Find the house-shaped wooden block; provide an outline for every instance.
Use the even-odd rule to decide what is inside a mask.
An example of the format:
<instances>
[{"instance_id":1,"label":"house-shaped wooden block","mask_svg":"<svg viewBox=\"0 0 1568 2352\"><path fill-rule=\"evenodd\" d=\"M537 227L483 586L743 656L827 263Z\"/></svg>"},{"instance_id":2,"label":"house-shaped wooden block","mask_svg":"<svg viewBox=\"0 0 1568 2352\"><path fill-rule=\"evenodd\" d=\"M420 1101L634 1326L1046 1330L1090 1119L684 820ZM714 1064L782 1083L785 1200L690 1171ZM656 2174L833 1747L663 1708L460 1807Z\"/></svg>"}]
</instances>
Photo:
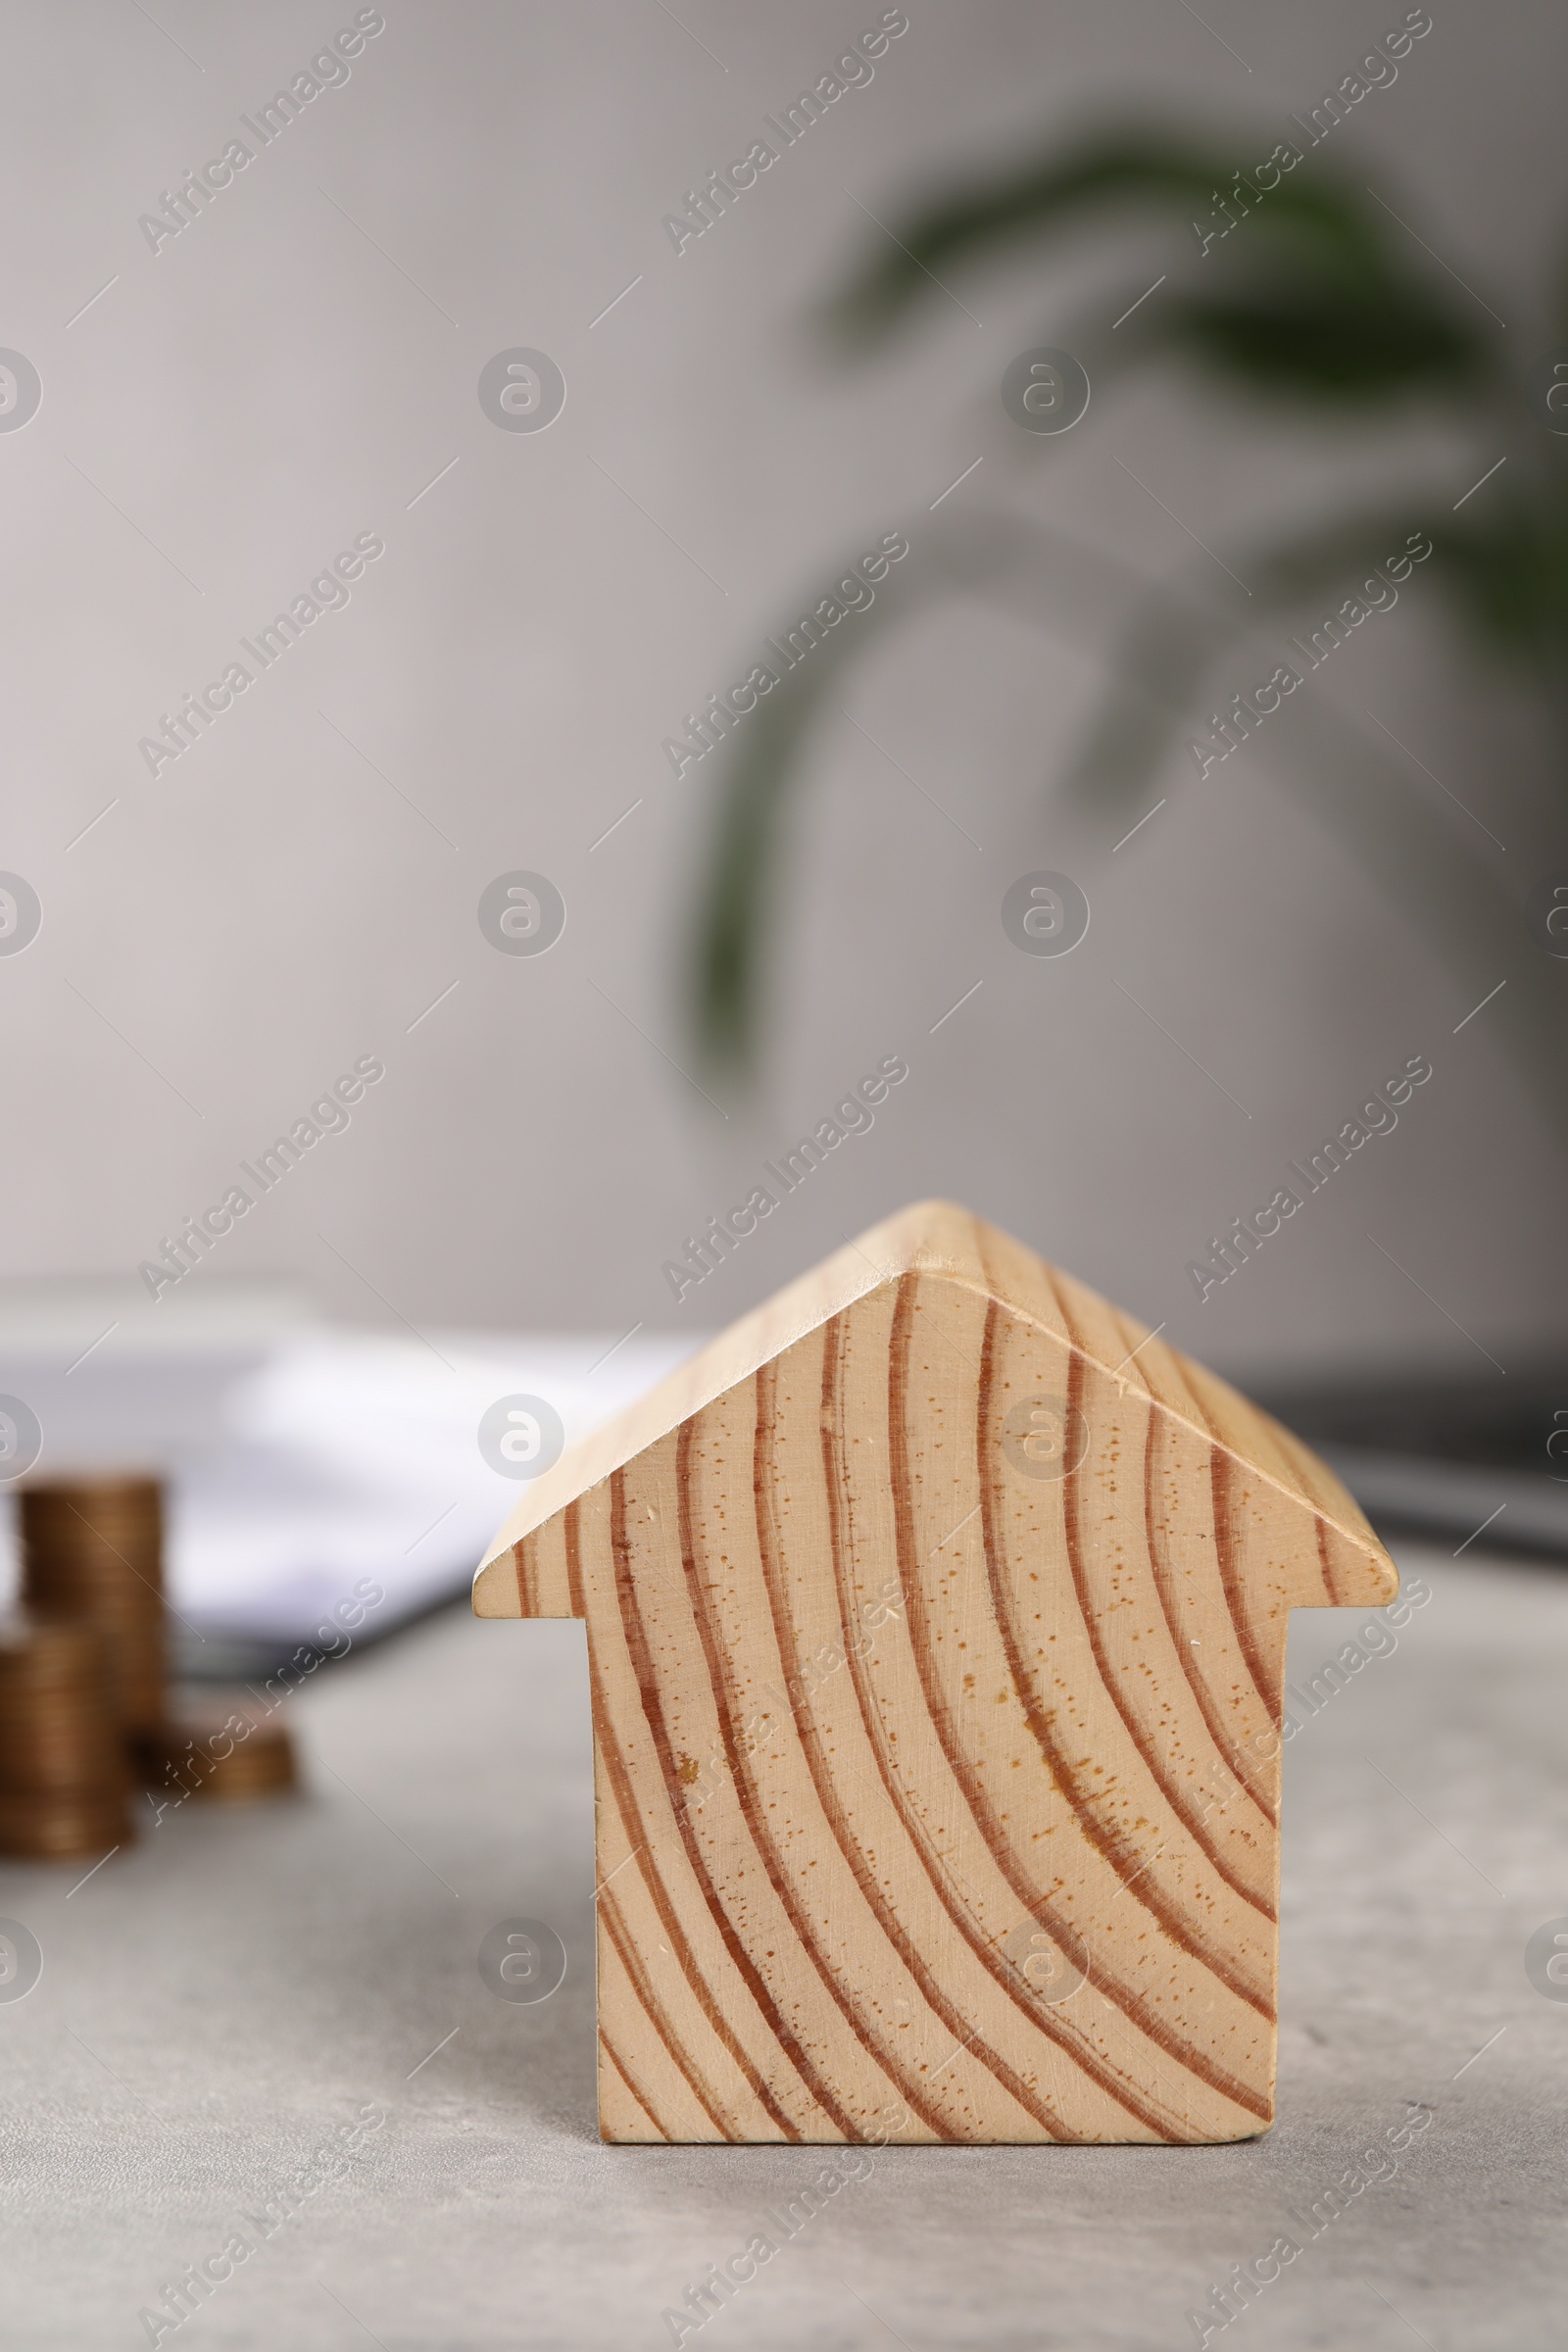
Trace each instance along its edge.
<instances>
[{"instance_id":1,"label":"house-shaped wooden block","mask_svg":"<svg viewBox=\"0 0 1568 2352\"><path fill-rule=\"evenodd\" d=\"M1224 1384L1024 1248L955 1207L927 1202L878 1226L732 1328L536 1482L478 1572L477 1614L586 1620L595 1738L601 2132L615 2141L1228 2141L1259 2132L1273 2114L1281 1687L1291 1607L1385 1603L1397 1592L1395 1569L1348 1494L1302 1446Z\"/></svg>"}]
</instances>

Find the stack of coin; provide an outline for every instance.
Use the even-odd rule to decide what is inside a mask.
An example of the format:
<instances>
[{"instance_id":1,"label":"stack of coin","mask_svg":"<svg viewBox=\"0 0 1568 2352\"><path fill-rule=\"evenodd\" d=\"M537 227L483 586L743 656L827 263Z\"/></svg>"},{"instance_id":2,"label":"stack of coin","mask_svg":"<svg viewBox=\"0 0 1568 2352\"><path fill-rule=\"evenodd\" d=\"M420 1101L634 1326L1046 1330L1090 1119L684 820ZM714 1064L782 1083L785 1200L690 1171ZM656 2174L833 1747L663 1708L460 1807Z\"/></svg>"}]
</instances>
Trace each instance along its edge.
<instances>
[{"instance_id":1,"label":"stack of coin","mask_svg":"<svg viewBox=\"0 0 1568 2352\"><path fill-rule=\"evenodd\" d=\"M113 1717L126 1733L160 1722L164 1705L165 1658L161 1494L155 1480L129 1477L24 1487L20 1495L24 1604L33 1615L86 1622L99 1628L105 1639Z\"/></svg>"},{"instance_id":2,"label":"stack of coin","mask_svg":"<svg viewBox=\"0 0 1568 2352\"><path fill-rule=\"evenodd\" d=\"M172 1695L163 1723L134 1735L133 1750L160 1818L169 1805L182 1803L187 1797L241 1803L281 1792L296 1786L295 1760L289 1735L279 1719L244 1692L207 1689Z\"/></svg>"},{"instance_id":3,"label":"stack of coin","mask_svg":"<svg viewBox=\"0 0 1568 2352\"><path fill-rule=\"evenodd\" d=\"M122 1740L111 1707L104 1638L92 1625L17 1617L0 1621L0 1850L11 1855L63 1859L101 1854L134 1836L126 1809L127 1781Z\"/></svg>"}]
</instances>

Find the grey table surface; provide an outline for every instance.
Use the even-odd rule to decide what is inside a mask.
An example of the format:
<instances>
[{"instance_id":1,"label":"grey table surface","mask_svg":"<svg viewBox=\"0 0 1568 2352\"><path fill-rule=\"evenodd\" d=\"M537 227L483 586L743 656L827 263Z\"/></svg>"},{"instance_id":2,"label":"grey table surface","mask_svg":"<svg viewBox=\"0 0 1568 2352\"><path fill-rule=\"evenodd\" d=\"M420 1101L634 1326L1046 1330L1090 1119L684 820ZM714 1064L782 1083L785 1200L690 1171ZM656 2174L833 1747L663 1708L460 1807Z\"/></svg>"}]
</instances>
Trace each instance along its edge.
<instances>
[{"instance_id":1,"label":"grey table surface","mask_svg":"<svg viewBox=\"0 0 1568 2352\"><path fill-rule=\"evenodd\" d=\"M185 1805L94 1874L31 1865L0 1868L0 1914L23 1922L43 1949L43 1975L25 1998L0 2002L4 2150L0 2345L126 2346L655 2347L677 2338L664 2313L820 2170L830 2150L603 2147L594 2116L591 1782L585 1649L578 1625L481 1624L456 1609L322 1673L290 1703L309 1784L305 1796L236 1813ZM1433 1596L1286 1747L1279 2123L1260 2140L1217 2149L884 2149L685 2343L722 2347L1182 2346L1200 2340L1189 2313L1283 2235L1306 2238L1298 2257L1209 2343L1480 2351L1564 2344L1568 2003L1535 1990L1524 1967L1531 1933L1568 1910L1568 1575L1399 1546ZM552 1923L569 1954L561 1989L536 2005L494 1998L475 1966L485 1931L516 1914ZM1414 2112L1430 2120L1310 2238L1290 2219ZM1350 1612L1294 1617L1289 1678L1298 1685L1363 1622ZM163 2290L240 2233L254 2248L176 2328Z\"/></svg>"}]
</instances>

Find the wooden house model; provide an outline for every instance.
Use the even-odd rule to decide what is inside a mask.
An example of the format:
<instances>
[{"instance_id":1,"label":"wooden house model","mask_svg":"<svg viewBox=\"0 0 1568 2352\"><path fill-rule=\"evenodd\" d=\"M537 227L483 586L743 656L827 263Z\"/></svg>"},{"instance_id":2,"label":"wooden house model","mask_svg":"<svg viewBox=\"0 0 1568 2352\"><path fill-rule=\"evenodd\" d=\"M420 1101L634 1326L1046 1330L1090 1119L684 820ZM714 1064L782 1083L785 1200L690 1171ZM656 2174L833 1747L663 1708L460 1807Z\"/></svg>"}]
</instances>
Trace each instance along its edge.
<instances>
[{"instance_id":1,"label":"wooden house model","mask_svg":"<svg viewBox=\"0 0 1568 2352\"><path fill-rule=\"evenodd\" d=\"M1273 2119L1281 1689L1291 1607L1383 1604L1397 1591L1395 1569L1348 1493L1305 1447L1226 1385L1018 1244L952 1205L926 1202L890 1218L747 1316L532 1484L476 1576L477 1614L586 1620L595 1740L600 2123L612 2141L1219 2142L1257 2134Z\"/></svg>"}]
</instances>

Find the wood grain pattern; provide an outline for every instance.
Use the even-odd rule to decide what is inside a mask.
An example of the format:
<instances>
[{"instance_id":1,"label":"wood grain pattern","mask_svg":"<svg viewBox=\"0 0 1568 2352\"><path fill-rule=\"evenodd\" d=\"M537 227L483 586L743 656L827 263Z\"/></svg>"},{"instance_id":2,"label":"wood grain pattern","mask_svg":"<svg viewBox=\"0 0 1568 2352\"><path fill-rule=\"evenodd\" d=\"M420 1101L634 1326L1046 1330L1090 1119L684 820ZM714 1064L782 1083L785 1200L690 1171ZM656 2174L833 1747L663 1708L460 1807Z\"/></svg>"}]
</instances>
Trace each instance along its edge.
<instances>
[{"instance_id":1,"label":"wood grain pattern","mask_svg":"<svg viewBox=\"0 0 1568 2352\"><path fill-rule=\"evenodd\" d=\"M587 1621L596 1761L601 2132L613 2140L1222 2141L1256 2133L1273 2111L1281 1681L1290 1607L1385 1603L1397 1591L1394 1568L1348 1494L1305 1448L1234 1392L1075 1282L960 1210L928 1202L892 1219L767 1302L534 1485L478 1572L473 1605L481 1616L574 1616Z\"/></svg>"}]
</instances>

